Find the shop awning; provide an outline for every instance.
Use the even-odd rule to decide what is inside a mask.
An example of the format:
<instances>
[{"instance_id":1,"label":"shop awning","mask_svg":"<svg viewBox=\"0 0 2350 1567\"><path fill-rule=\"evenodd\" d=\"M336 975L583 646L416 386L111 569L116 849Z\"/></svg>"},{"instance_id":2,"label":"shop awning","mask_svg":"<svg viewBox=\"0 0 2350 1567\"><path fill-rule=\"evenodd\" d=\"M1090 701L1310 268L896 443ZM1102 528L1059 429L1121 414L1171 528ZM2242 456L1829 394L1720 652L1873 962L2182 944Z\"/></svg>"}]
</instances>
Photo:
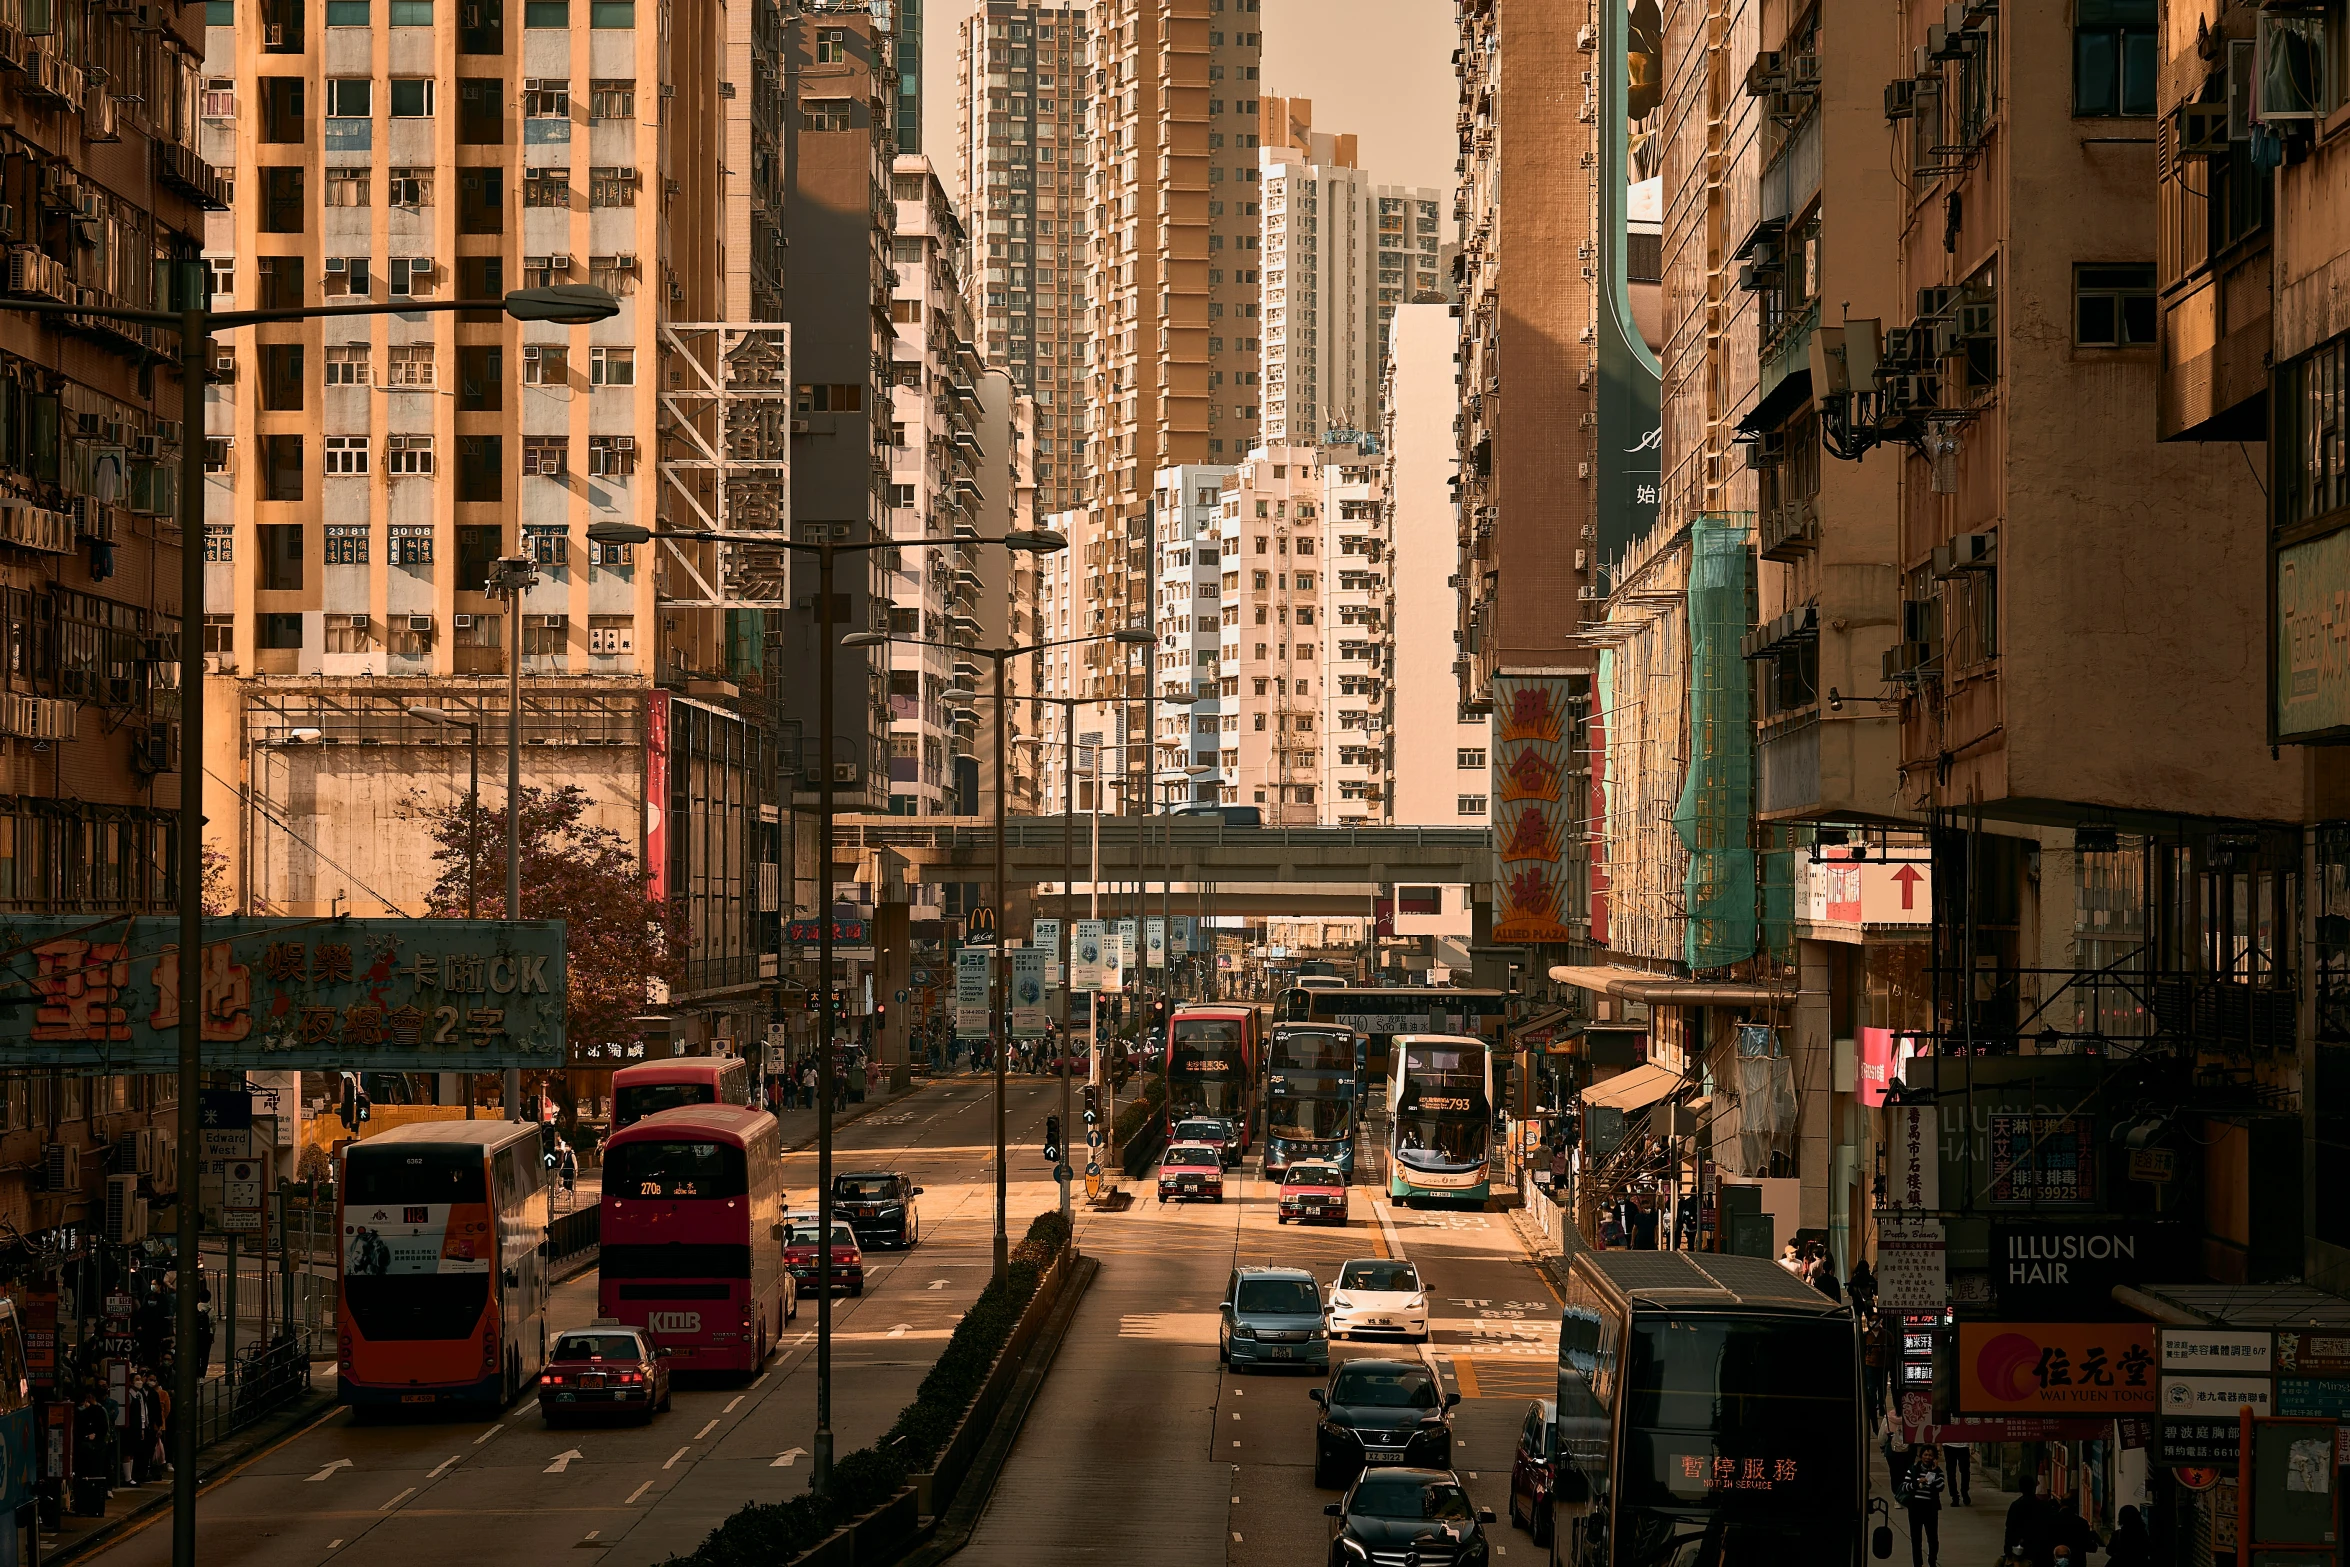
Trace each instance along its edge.
<instances>
[{"instance_id":1,"label":"shop awning","mask_svg":"<svg viewBox=\"0 0 2350 1567\"><path fill-rule=\"evenodd\" d=\"M1794 993L1752 983L1695 981L1639 970L1613 966L1591 967L1558 964L1547 971L1551 980L1614 998L1677 1006L1779 1006L1792 1004Z\"/></svg>"},{"instance_id":2,"label":"shop awning","mask_svg":"<svg viewBox=\"0 0 2350 1567\"><path fill-rule=\"evenodd\" d=\"M2340 1329L2350 1325L2350 1299L2298 1283L2228 1285L2196 1282L2115 1287L2112 1292L2115 1302L2161 1322L2183 1326L2208 1326L2257 1330L2304 1327Z\"/></svg>"},{"instance_id":3,"label":"shop awning","mask_svg":"<svg viewBox=\"0 0 2350 1567\"><path fill-rule=\"evenodd\" d=\"M1583 1091L1580 1097L1584 1106L1616 1108L1627 1113L1642 1109L1664 1098L1686 1084L1687 1080L1679 1073L1654 1065L1640 1065Z\"/></svg>"},{"instance_id":4,"label":"shop awning","mask_svg":"<svg viewBox=\"0 0 2350 1567\"><path fill-rule=\"evenodd\" d=\"M1530 1048L1539 1048L1552 1042L1552 1036L1563 1033L1573 1020L1570 1008L1554 1007L1536 1014L1507 1030L1511 1039Z\"/></svg>"}]
</instances>

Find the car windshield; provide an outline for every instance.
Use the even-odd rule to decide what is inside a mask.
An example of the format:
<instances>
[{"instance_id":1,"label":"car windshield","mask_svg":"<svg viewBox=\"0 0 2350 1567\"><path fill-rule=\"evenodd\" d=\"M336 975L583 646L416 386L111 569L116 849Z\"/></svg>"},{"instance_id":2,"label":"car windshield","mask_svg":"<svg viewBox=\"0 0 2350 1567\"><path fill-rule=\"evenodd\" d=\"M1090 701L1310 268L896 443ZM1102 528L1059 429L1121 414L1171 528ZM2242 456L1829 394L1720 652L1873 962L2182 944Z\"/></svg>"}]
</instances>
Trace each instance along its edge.
<instances>
[{"instance_id":1,"label":"car windshield","mask_svg":"<svg viewBox=\"0 0 2350 1567\"><path fill-rule=\"evenodd\" d=\"M1239 1286L1237 1309L1241 1315L1319 1315L1320 1297L1311 1281L1302 1279L1258 1278L1243 1280Z\"/></svg>"},{"instance_id":2,"label":"car windshield","mask_svg":"<svg viewBox=\"0 0 2350 1567\"><path fill-rule=\"evenodd\" d=\"M1163 1162L1170 1167L1219 1167L1220 1161L1214 1150L1204 1147L1193 1146L1170 1149Z\"/></svg>"},{"instance_id":3,"label":"car windshield","mask_svg":"<svg viewBox=\"0 0 2350 1567\"><path fill-rule=\"evenodd\" d=\"M1181 1138L1194 1141L1208 1141L1221 1140L1227 1135L1224 1123L1213 1120L1189 1120L1179 1123L1176 1129L1176 1135Z\"/></svg>"},{"instance_id":4,"label":"car windshield","mask_svg":"<svg viewBox=\"0 0 2350 1567\"><path fill-rule=\"evenodd\" d=\"M1342 1179L1338 1171L1332 1166L1315 1164L1311 1165L1292 1165L1284 1176L1284 1184L1300 1186L1336 1186L1342 1184Z\"/></svg>"},{"instance_id":5,"label":"car windshield","mask_svg":"<svg viewBox=\"0 0 2350 1567\"><path fill-rule=\"evenodd\" d=\"M1388 1519L1417 1519L1450 1522L1472 1522L1475 1511L1461 1486L1449 1480L1431 1481L1407 1476L1375 1473L1364 1476L1356 1488L1350 1511L1360 1515Z\"/></svg>"},{"instance_id":6,"label":"car windshield","mask_svg":"<svg viewBox=\"0 0 2350 1567\"><path fill-rule=\"evenodd\" d=\"M892 1178L887 1176L847 1177L836 1178L834 1185L834 1196L844 1199L858 1201L880 1200L891 1195Z\"/></svg>"},{"instance_id":7,"label":"car windshield","mask_svg":"<svg viewBox=\"0 0 2350 1567\"><path fill-rule=\"evenodd\" d=\"M563 1335L552 1352L555 1360L571 1360L586 1359L635 1360L643 1358L640 1346L633 1335L614 1333L576 1333Z\"/></svg>"},{"instance_id":8,"label":"car windshield","mask_svg":"<svg viewBox=\"0 0 2350 1567\"><path fill-rule=\"evenodd\" d=\"M1410 1263L1379 1260L1350 1261L1342 1271L1338 1285L1340 1289L1374 1292L1416 1292L1420 1288L1415 1269Z\"/></svg>"},{"instance_id":9,"label":"car windshield","mask_svg":"<svg viewBox=\"0 0 2350 1567\"><path fill-rule=\"evenodd\" d=\"M1362 1407L1431 1409L1440 1406L1438 1385L1430 1372L1420 1366L1383 1366L1358 1363L1344 1367L1335 1381L1331 1401L1336 1404Z\"/></svg>"},{"instance_id":10,"label":"car windshield","mask_svg":"<svg viewBox=\"0 0 2350 1567\"><path fill-rule=\"evenodd\" d=\"M790 1222L788 1245L814 1247L819 1231L816 1219L795 1217ZM855 1241L853 1229L844 1221L836 1220L833 1229L833 1243L835 1247L854 1247Z\"/></svg>"}]
</instances>

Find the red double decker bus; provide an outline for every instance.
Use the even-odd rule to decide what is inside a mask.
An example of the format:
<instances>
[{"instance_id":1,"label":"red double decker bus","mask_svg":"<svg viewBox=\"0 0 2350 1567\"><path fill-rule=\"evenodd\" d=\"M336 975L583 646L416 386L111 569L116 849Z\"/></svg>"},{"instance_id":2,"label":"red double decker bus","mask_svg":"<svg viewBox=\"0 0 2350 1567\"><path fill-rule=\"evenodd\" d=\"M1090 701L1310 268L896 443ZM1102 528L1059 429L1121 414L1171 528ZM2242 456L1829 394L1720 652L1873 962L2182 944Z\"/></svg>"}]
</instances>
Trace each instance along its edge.
<instances>
[{"instance_id":1,"label":"red double decker bus","mask_svg":"<svg viewBox=\"0 0 2350 1567\"><path fill-rule=\"evenodd\" d=\"M550 1210L536 1124L479 1120L424 1123L385 1132L345 1149L338 1192L343 1275L338 1314L339 1401L356 1406L464 1403L502 1408L538 1375L545 1361L547 1284L542 1252Z\"/></svg>"},{"instance_id":2,"label":"red double decker bus","mask_svg":"<svg viewBox=\"0 0 2350 1567\"><path fill-rule=\"evenodd\" d=\"M1172 1013L1165 1062L1168 1128L1187 1118L1215 1118L1231 1122L1243 1155L1251 1144L1259 1108L1263 1038L1258 1010L1247 1004L1179 1004Z\"/></svg>"},{"instance_id":3,"label":"red double decker bus","mask_svg":"<svg viewBox=\"0 0 2350 1567\"><path fill-rule=\"evenodd\" d=\"M796 1296L782 1263L784 1199L780 1162L780 1131L772 1115L744 1107L714 1104L681 1107L645 1117L614 1133L605 1147L600 1218L600 1315L649 1330L682 1370L757 1371L796 1311Z\"/></svg>"},{"instance_id":4,"label":"red double decker bus","mask_svg":"<svg viewBox=\"0 0 2350 1567\"><path fill-rule=\"evenodd\" d=\"M614 1129L621 1129L649 1115L681 1106L715 1104L746 1106L753 1105L749 1067L742 1058L707 1056L670 1058L617 1069L612 1075Z\"/></svg>"}]
</instances>

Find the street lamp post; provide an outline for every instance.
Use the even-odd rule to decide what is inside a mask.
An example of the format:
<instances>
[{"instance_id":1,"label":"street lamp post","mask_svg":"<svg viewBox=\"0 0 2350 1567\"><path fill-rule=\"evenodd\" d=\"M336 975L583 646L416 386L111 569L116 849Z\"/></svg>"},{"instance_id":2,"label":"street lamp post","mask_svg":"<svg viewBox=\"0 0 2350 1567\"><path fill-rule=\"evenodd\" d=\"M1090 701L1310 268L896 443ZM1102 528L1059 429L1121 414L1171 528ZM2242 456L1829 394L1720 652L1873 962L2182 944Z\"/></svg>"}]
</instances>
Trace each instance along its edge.
<instances>
[{"instance_id":1,"label":"street lamp post","mask_svg":"<svg viewBox=\"0 0 2350 1567\"><path fill-rule=\"evenodd\" d=\"M1001 922L1005 907L1006 871L1006 805L1005 774L1007 707L1005 672L1009 658L1104 640L1130 643L1150 634L1131 630L1000 648L977 648L875 632L853 634L842 639L843 645L861 647L882 646L894 642L904 645L940 648L990 659L994 666L993 695L995 700L994 899L999 921L990 1009L990 1036L994 1053L996 1190L994 1244L994 1280L1000 1284L1008 1278L1008 1195L1005 1058L1007 1053L1005 998L1008 963Z\"/></svg>"},{"instance_id":2,"label":"street lamp post","mask_svg":"<svg viewBox=\"0 0 2350 1567\"><path fill-rule=\"evenodd\" d=\"M522 656L522 605L524 592L539 580L527 555L498 557L486 586L490 594L506 598L510 622L507 721L507 771L505 841L505 919L521 919L520 854L520 668ZM507 1068L502 1083L508 1121L524 1120L521 1108L521 1069Z\"/></svg>"},{"instance_id":3,"label":"street lamp post","mask_svg":"<svg viewBox=\"0 0 2350 1567\"><path fill-rule=\"evenodd\" d=\"M459 718L437 706L412 705L407 708L408 716L428 722L465 729L468 735L469 777L467 800L467 894L466 917L470 920L478 917L480 726L478 721ZM474 1119L474 1088L472 1072L462 1073L464 1102L468 1120Z\"/></svg>"},{"instance_id":4,"label":"street lamp post","mask_svg":"<svg viewBox=\"0 0 2350 1567\"><path fill-rule=\"evenodd\" d=\"M675 530L658 534L640 524L607 521L589 526L591 542L634 545L658 538L682 538L706 542L750 542L813 551L818 556L819 800L819 1001L817 1253L817 1421L812 1458L813 1484L823 1490L832 1479L834 1438L831 1422L831 1263L833 1108L836 1067L834 1041L833 847L834 827L834 652L836 644L863 646L867 643L837 637L833 573L837 555L925 545L973 543L951 537L833 541L828 524L814 540L778 540L772 532L733 530ZM1012 532L988 542L1022 553L1053 553L1068 547L1064 535L1042 529ZM1005 1273L999 1212L998 1277ZM999 1160L1001 1137L1001 1097L999 1089Z\"/></svg>"},{"instance_id":5,"label":"street lamp post","mask_svg":"<svg viewBox=\"0 0 2350 1567\"><path fill-rule=\"evenodd\" d=\"M1076 748L1072 731L1075 710L1086 698L1031 696L1028 701L1061 707L1063 714L1061 743L1065 759L1064 806L1064 870L1062 915L1058 922L1061 1002L1061 1036L1059 1054L1061 1144L1057 1151L1055 1176L1059 1191L1061 1216L1067 1221L1071 1216L1068 1138L1072 1135L1070 1049L1073 971L1071 957L1073 911L1071 907L1075 860L1074 837L1074 795ZM1047 743L1040 737L1022 736L1023 742L1041 747Z\"/></svg>"},{"instance_id":6,"label":"street lamp post","mask_svg":"<svg viewBox=\"0 0 2350 1567\"><path fill-rule=\"evenodd\" d=\"M177 1067L176 1249L179 1272L176 1303L174 1400L180 1410L195 1410L202 1371L192 1351L199 1337L198 1289L200 1120L203 825L202 791L205 473L204 394L215 334L251 326L326 317L500 310L513 319L584 325L618 314L619 303L603 289L581 284L509 292L502 300L410 300L402 303L215 312L200 303L180 310L148 310L18 299L0 300L0 308L37 315L69 315L133 322L179 333L182 443L178 507L181 532L180 796L178 830L178 944L173 959L182 975L198 975L182 986ZM196 1567L197 1420L186 1418L174 1422L172 1560L175 1567ZM176 291L194 296L200 288L194 262L179 265Z\"/></svg>"}]
</instances>

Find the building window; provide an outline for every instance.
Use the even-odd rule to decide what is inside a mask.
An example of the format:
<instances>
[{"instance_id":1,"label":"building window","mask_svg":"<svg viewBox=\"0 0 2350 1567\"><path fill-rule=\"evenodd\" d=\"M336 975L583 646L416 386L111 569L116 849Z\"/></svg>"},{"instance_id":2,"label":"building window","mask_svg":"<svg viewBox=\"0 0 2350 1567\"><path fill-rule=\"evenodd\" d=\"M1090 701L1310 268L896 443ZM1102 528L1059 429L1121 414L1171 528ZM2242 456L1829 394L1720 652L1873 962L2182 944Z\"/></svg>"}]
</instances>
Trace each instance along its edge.
<instances>
[{"instance_id":1,"label":"building window","mask_svg":"<svg viewBox=\"0 0 2350 1567\"><path fill-rule=\"evenodd\" d=\"M433 171L429 166L392 167L388 171L388 198L391 205L397 207L420 208L433 206Z\"/></svg>"},{"instance_id":2,"label":"building window","mask_svg":"<svg viewBox=\"0 0 2350 1567\"><path fill-rule=\"evenodd\" d=\"M568 616L531 613L525 617L523 628L523 651L526 656L561 656L567 652L568 630Z\"/></svg>"},{"instance_id":3,"label":"building window","mask_svg":"<svg viewBox=\"0 0 2350 1567\"><path fill-rule=\"evenodd\" d=\"M503 500L503 439L496 435L459 435L456 500L466 503L496 503Z\"/></svg>"},{"instance_id":4,"label":"building window","mask_svg":"<svg viewBox=\"0 0 2350 1567\"><path fill-rule=\"evenodd\" d=\"M330 654L363 654L374 651L376 644L370 617L364 614L330 613L325 617L326 652ZM366 551L365 529L356 529L358 537L359 563L364 564ZM330 530L330 551L332 546L332 530Z\"/></svg>"},{"instance_id":5,"label":"building window","mask_svg":"<svg viewBox=\"0 0 2350 1567\"><path fill-rule=\"evenodd\" d=\"M2156 0L2078 0L2073 35L2075 115L2084 117L2152 116L2156 103Z\"/></svg>"},{"instance_id":6,"label":"building window","mask_svg":"<svg viewBox=\"0 0 2350 1567\"><path fill-rule=\"evenodd\" d=\"M230 473L234 471L234 439L230 437L206 437L205 472L210 473Z\"/></svg>"},{"instance_id":7,"label":"building window","mask_svg":"<svg viewBox=\"0 0 2350 1567\"><path fill-rule=\"evenodd\" d=\"M635 382L635 349L627 347L591 346L590 381L591 386L608 387L634 386Z\"/></svg>"},{"instance_id":8,"label":"building window","mask_svg":"<svg viewBox=\"0 0 2350 1567\"><path fill-rule=\"evenodd\" d=\"M591 169L589 201L590 208L609 208L632 207L636 204L637 172L634 167L614 166L598 166Z\"/></svg>"},{"instance_id":9,"label":"building window","mask_svg":"<svg viewBox=\"0 0 2350 1567\"><path fill-rule=\"evenodd\" d=\"M431 292L430 281L435 264L431 258L409 257L393 257L389 263L387 291L389 297L396 298L424 296Z\"/></svg>"},{"instance_id":10,"label":"building window","mask_svg":"<svg viewBox=\"0 0 2350 1567\"><path fill-rule=\"evenodd\" d=\"M1460 816L1484 816L1487 811L1488 796L1480 794L1476 795L1463 794L1458 796L1456 802L1456 814Z\"/></svg>"},{"instance_id":11,"label":"building window","mask_svg":"<svg viewBox=\"0 0 2350 1567\"><path fill-rule=\"evenodd\" d=\"M568 118L570 114L568 78L532 78L527 82L523 96L525 116L533 118Z\"/></svg>"},{"instance_id":12,"label":"building window","mask_svg":"<svg viewBox=\"0 0 2350 1567\"><path fill-rule=\"evenodd\" d=\"M386 438L386 474L397 476L429 476L435 472L434 439L431 435L393 435Z\"/></svg>"},{"instance_id":13,"label":"building window","mask_svg":"<svg viewBox=\"0 0 2350 1567\"><path fill-rule=\"evenodd\" d=\"M2155 269L2152 264L2081 264L2075 267L2076 343L2083 347L2152 346L2156 340Z\"/></svg>"},{"instance_id":14,"label":"building window","mask_svg":"<svg viewBox=\"0 0 2350 1567\"><path fill-rule=\"evenodd\" d=\"M568 0L525 0L525 27L532 29L567 29L569 25L569 11Z\"/></svg>"},{"instance_id":15,"label":"building window","mask_svg":"<svg viewBox=\"0 0 2350 1567\"><path fill-rule=\"evenodd\" d=\"M392 78L389 84L390 117L395 118L429 118L434 114L436 81L433 77ZM395 7L401 0L394 0Z\"/></svg>"},{"instance_id":16,"label":"building window","mask_svg":"<svg viewBox=\"0 0 2350 1567\"><path fill-rule=\"evenodd\" d=\"M260 436L264 477L263 500L300 502L303 498L303 437L297 433Z\"/></svg>"},{"instance_id":17,"label":"building window","mask_svg":"<svg viewBox=\"0 0 2350 1567\"><path fill-rule=\"evenodd\" d=\"M328 475L365 475L368 471L368 438L362 434L324 437L324 472Z\"/></svg>"},{"instance_id":18,"label":"building window","mask_svg":"<svg viewBox=\"0 0 2350 1567\"><path fill-rule=\"evenodd\" d=\"M525 436L523 440L522 471L525 476L539 476L560 479L567 475L568 438L561 436ZM560 563L560 535L557 535L557 558L554 563Z\"/></svg>"},{"instance_id":19,"label":"building window","mask_svg":"<svg viewBox=\"0 0 2350 1567\"><path fill-rule=\"evenodd\" d=\"M264 309L301 309L308 305L304 287L304 258L297 256L263 256L257 262L260 290L260 306Z\"/></svg>"},{"instance_id":20,"label":"building window","mask_svg":"<svg viewBox=\"0 0 2350 1567\"><path fill-rule=\"evenodd\" d=\"M504 171L493 167L463 168L459 173L460 198L457 233L467 235L498 235L504 233L503 212Z\"/></svg>"},{"instance_id":21,"label":"building window","mask_svg":"<svg viewBox=\"0 0 2350 1567\"><path fill-rule=\"evenodd\" d=\"M631 436L591 436L589 440L589 474L598 477L626 477L633 472L636 456L635 438Z\"/></svg>"},{"instance_id":22,"label":"building window","mask_svg":"<svg viewBox=\"0 0 2350 1567\"><path fill-rule=\"evenodd\" d=\"M832 28L819 31L816 52L816 64L846 64L849 59L848 33L846 29Z\"/></svg>"},{"instance_id":23,"label":"building window","mask_svg":"<svg viewBox=\"0 0 2350 1567\"><path fill-rule=\"evenodd\" d=\"M499 525L460 525L455 532L458 551L457 584L460 591L482 591L502 550L503 535Z\"/></svg>"},{"instance_id":24,"label":"building window","mask_svg":"<svg viewBox=\"0 0 2350 1567\"><path fill-rule=\"evenodd\" d=\"M2275 438L2271 448L2275 468L2276 525L2284 529L2350 506L2350 335L2346 333L2291 362L2276 373Z\"/></svg>"},{"instance_id":25,"label":"building window","mask_svg":"<svg viewBox=\"0 0 2350 1567\"><path fill-rule=\"evenodd\" d=\"M260 648L276 650L299 650L303 645L303 616L299 613L272 612L257 616Z\"/></svg>"},{"instance_id":26,"label":"building window","mask_svg":"<svg viewBox=\"0 0 2350 1567\"><path fill-rule=\"evenodd\" d=\"M234 616L230 614L207 614L203 620L204 652L222 654L233 653L235 648L234 627Z\"/></svg>"},{"instance_id":27,"label":"building window","mask_svg":"<svg viewBox=\"0 0 2350 1567\"><path fill-rule=\"evenodd\" d=\"M372 77L349 77L345 78L330 78L326 83L326 115L337 118L368 118L372 116Z\"/></svg>"},{"instance_id":28,"label":"building window","mask_svg":"<svg viewBox=\"0 0 2350 1567\"><path fill-rule=\"evenodd\" d=\"M305 405L303 381L303 346L298 343L271 343L261 345L258 352L260 375L260 406L265 411L301 411Z\"/></svg>"},{"instance_id":29,"label":"building window","mask_svg":"<svg viewBox=\"0 0 2350 1567\"><path fill-rule=\"evenodd\" d=\"M524 554L535 564L545 566L566 566L568 561L566 530L560 525L534 526L526 527L524 534Z\"/></svg>"},{"instance_id":30,"label":"building window","mask_svg":"<svg viewBox=\"0 0 2350 1567\"><path fill-rule=\"evenodd\" d=\"M369 561L369 527L365 524L326 524L326 545L325 564L330 565L366 565Z\"/></svg>"},{"instance_id":31,"label":"building window","mask_svg":"<svg viewBox=\"0 0 2350 1567\"><path fill-rule=\"evenodd\" d=\"M595 29L632 29L635 24L635 0L590 0L590 26Z\"/></svg>"},{"instance_id":32,"label":"building window","mask_svg":"<svg viewBox=\"0 0 2350 1567\"><path fill-rule=\"evenodd\" d=\"M529 208L561 208L570 205L570 169L566 167L535 167L525 170L523 192L525 206Z\"/></svg>"},{"instance_id":33,"label":"building window","mask_svg":"<svg viewBox=\"0 0 2350 1567\"><path fill-rule=\"evenodd\" d=\"M853 100L845 98L809 99L803 102L803 130L807 132L845 132L855 129Z\"/></svg>"},{"instance_id":34,"label":"building window","mask_svg":"<svg viewBox=\"0 0 2350 1567\"><path fill-rule=\"evenodd\" d=\"M634 119L635 79L596 79L591 82L590 118L594 121L626 121Z\"/></svg>"},{"instance_id":35,"label":"building window","mask_svg":"<svg viewBox=\"0 0 2350 1567\"><path fill-rule=\"evenodd\" d=\"M459 346L457 366L459 383L456 404L459 412L491 412L503 410L503 349L501 345L464 344Z\"/></svg>"},{"instance_id":36,"label":"building window","mask_svg":"<svg viewBox=\"0 0 2350 1567\"><path fill-rule=\"evenodd\" d=\"M430 342L391 344L388 350L387 385L394 388L430 389L436 384L435 359L435 345Z\"/></svg>"},{"instance_id":37,"label":"building window","mask_svg":"<svg viewBox=\"0 0 2350 1567\"><path fill-rule=\"evenodd\" d=\"M567 377L567 349L564 345L546 344L527 344L522 347L522 380L525 385L557 386L565 384Z\"/></svg>"},{"instance_id":38,"label":"building window","mask_svg":"<svg viewBox=\"0 0 2350 1567\"><path fill-rule=\"evenodd\" d=\"M298 524L260 524L255 531L261 562L260 588L269 591L300 591L304 585L304 557L303 528Z\"/></svg>"},{"instance_id":39,"label":"building window","mask_svg":"<svg viewBox=\"0 0 2350 1567\"><path fill-rule=\"evenodd\" d=\"M1483 770L1487 765L1487 754L1485 748L1459 748L1456 753L1457 767L1462 770Z\"/></svg>"}]
</instances>

